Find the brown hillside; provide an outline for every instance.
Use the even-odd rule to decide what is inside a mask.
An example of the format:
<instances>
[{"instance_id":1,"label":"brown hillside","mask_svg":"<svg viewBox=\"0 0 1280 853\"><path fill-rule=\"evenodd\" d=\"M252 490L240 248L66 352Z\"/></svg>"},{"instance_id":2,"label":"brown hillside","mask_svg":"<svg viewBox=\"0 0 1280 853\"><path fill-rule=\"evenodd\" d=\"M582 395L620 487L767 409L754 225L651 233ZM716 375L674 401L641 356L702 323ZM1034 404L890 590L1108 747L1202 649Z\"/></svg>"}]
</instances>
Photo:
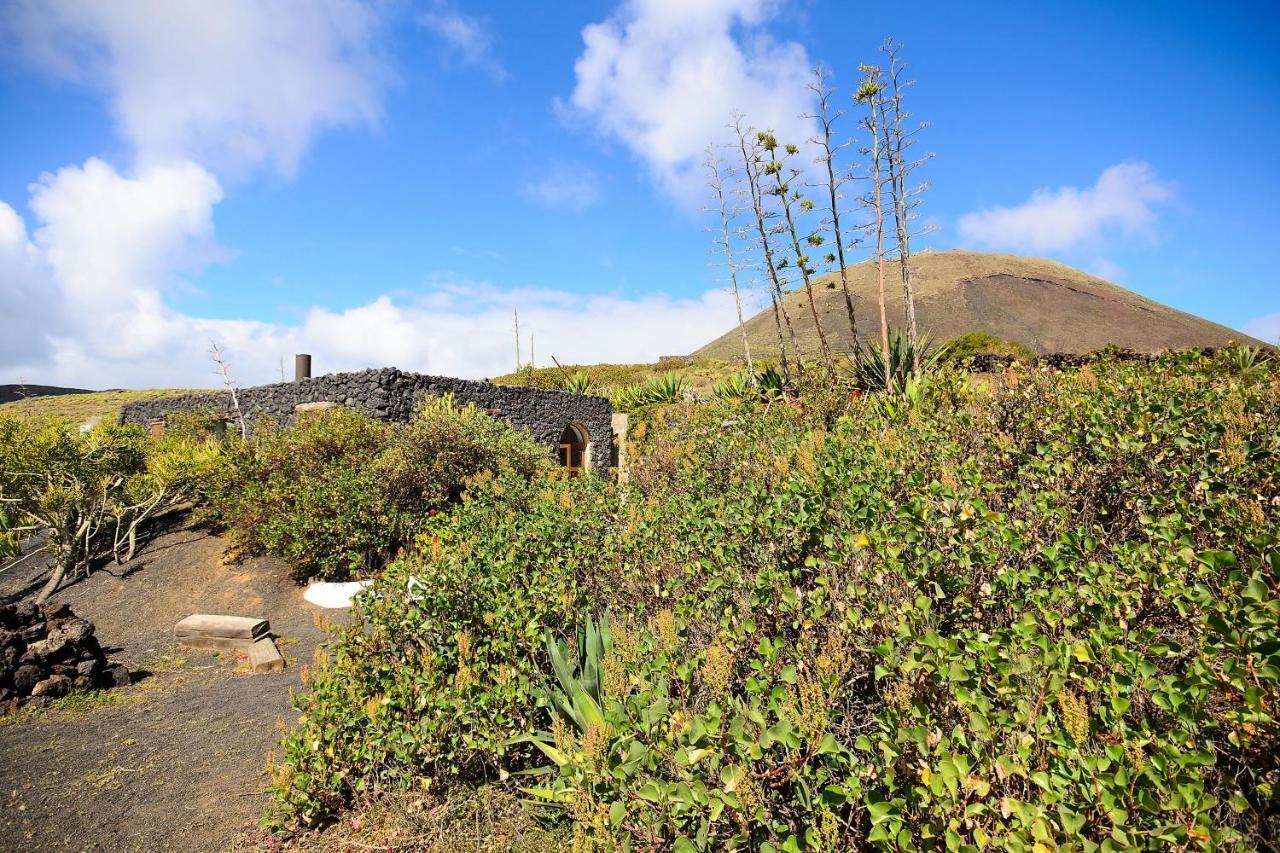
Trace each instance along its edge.
<instances>
[{"instance_id":1,"label":"brown hillside","mask_svg":"<svg viewBox=\"0 0 1280 853\"><path fill-rule=\"evenodd\" d=\"M921 330L937 343L974 330L1021 343L1039 352L1089 352L1111 344L1140 351L1223 345L1232 340L1255 346L1262 343L1240 332L1160 304L1085 272L1047 259L953 250L918 255L913 261L917 314ZM851 340L839 278L833 273L817 278L814 288L823 329L834 349L849 352ZM866 340L879 335L876 267L869 261L848 268L860 339ZM819 347L807 298L802 288L786 296L786 306L802 348L815 355ZM772 312L768 307L746 323L754 355L777 357L777 339ZM902 325L905 307L897 264L886 265L886 302L890 326ZM731 359L742 356L741 335L736 327L694 353L693 357Z\"/></svg>"}]
</instances>

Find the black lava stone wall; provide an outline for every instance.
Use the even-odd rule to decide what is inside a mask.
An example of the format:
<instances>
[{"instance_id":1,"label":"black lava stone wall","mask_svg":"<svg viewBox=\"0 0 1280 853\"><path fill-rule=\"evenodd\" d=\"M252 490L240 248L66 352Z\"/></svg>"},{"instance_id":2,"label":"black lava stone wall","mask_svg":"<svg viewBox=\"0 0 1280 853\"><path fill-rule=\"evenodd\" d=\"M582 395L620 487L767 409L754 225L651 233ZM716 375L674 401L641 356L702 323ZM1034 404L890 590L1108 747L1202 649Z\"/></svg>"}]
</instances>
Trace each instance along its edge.
<instances>
[{"instance_id":1,"label":"black lava stone wall","mask_svg":"<svg viewBox=\"0 0 1280 853\"><path fill-rule=\"evenodd\" d=\"M611 464L612 449L611 406L607 398L405 372L393 367L359 372L331 374L287 383L280 383L238 390L240 405L250 429L261 414L272 417L282 424L291 426L296 420L295 407L300 404L329 402L359 410L378 420L397 422L408 421L420 399L451 394L458 404L474 403L478 408L529 432L534 440L554 451L565 427L572 422L583 427L589 438L591 467L604 472ZM124 405L118 422L145 426L173 412L195 410L229 411L230 393L220 392L188 395Z\"/></svg>"}]
</instances>

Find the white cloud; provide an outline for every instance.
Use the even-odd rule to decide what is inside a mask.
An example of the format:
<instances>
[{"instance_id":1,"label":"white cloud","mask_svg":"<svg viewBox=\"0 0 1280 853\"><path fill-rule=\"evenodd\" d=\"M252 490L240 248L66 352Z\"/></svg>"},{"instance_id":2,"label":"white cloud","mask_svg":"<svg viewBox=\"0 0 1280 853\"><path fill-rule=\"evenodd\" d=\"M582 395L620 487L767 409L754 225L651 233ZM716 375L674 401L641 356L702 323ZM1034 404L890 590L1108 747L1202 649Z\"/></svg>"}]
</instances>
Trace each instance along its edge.
<instances>
[{"instance_id":1,"label":"white cloud","mask_svg":"<svg viewBox=\"0 0 1280 853\"><path fill-rule=\"evenodd\" d=\"M552 353L563 361L639 361L691 350L724 331L733 317L730 296L717 290L693 298L588 296L541 288L502 289L493 285L447 278L434 280L410 299L385 296L342 312L313 306L297 324L218 320L185 315L166 306L165 293L186 275L226 256L213 239L212 211L222 194L216 179L196 164L184 163L122 175L100 160L90 160L81 167L68 167L33 184L30 206L38 221L30 239L24 222L8 205L0 205L0 281L7 308L0 347L0 381L26 381L89 387L216 386L207 350L211 337L227 348L237 380L245 385L277 380L280 360L296 352L311 352L323 372L391 365L440 374L479 377L507 372L513 367L512 308L518 308L524 338L532 331L545 364Z\"/></svg>"},{"instance_id":2,"label":"white cloud","mask_svg":"<svg viewBox=\"0 0 1280 853\"><path fill-rule=\"evenodd\" d=\"M53 74L106 90L119 133L135 147L140 166L191 159L222 173L243 174L266 161L285 174L292 174L313 133L323 127L376 122L389 72L375 46L379 17L359 0L301 0L266 4L253 0L167 0L159 3L146 0L20 0L6 10L7 28L26 57Z\"/></svg>"},{"instance_id":3,"label":"white cloud","mask_svg":"<svg viewBox=\"0 0 1280 853\"><path fill-rule=\"evenodd\" d=\"M4 309L0 314L0 365L26 358L44 359L52 353L46 336L49 331L60 328L63 322L61 303L50 299L52 276L42 253L28 238L25 224L14 209L0 201L0 288Z\"/></svg>"},{"instance_id":4,"label":"white cloud","mask_svg":"<svg viewBox=\"0 0 1280 853\"><path fill-rule=\"evenodd\" d=\"M53 174L44 174L31 188L30 207L42 224L34 236L66 297L81 311L99 317L157 301L175 273L196 268L226 256L215 244L211 209L223 196L217 180L200 166L189 162L149 167L133 177L123 176L103 161L92 157L81 167L66 167Z\"/></svg>"},{"instance_id":5,"label":"white cloud","mask_svg":"<svg viewBox=\"0 0 1280 853\"><path fill-rule=\"evenodd\" d=\"M224 194L219 177L269 164L286 173L295 167L312 135L326 126L375 120L386 73L373 42L378 16L356 0L313 0L264 4L246 0L96 3L91 0L18 0L0 22L28 57L55 74L105 88L121 134L137 154L129 169L119 169L97 158L44 175L30 187L31 228L13 208L0 202L0 379L91 387L216 386L207 350L210 337L225 345L238 381L245 385L277 380L280 357L311 351L321 372L382 366L474 377L507 372L513 365L511 310L519 306L522 332L535 334L538 352L568 361L637 361L691 350L728 328L733 316L729 295L715 290L694 298L589 296L536 288L509 290L471 282L435 281L410 300L386 295L345 311L313 306L294 324L200 318L173 310L165 297L204 266L230 257L215 239L213 210ZM585 192L561 190L546 197L575 203Z\"/></svg>"},{"instance_id":6,"label":"white cloud","mask_svg":"<svg viewBox=\"0 0 1280 853\"><path fill-rule=\"evenodd\" d=\"M1127 235L1150 233L1156 221L1159 205L1173 198L1173 186L1159 179L1151 165L1130 161L1112 166L1103 171L1094 186L1085 188L1065 187L1037 190L1026 203L1012 207L995 207L963 215L958 222L959 232L964 239L993 248L1037 252L1061 252L1099 243L1107 232L1117 230Z\"/></svg>"},{"instance_id":7,"label":"white cloud","mask_svg":"<svg viewBox=\"0 0 1280 853\"><path fill-rule=\"evenodd\" d=\"M769 0L626 0L605 22L588 25L582 33L586 48L575 64L576 83L568 107L592 121L599 132L619 141L646 164L666 192L691 207L704 195L700 166L707 143L726 139L731 113L741 111L753 126L774 128L782 141L800 144L812 136L812 123L798 117L810 110L811 94L806 88L812 66L802 45L772 40L763 27L775 16L778 4Z\"/></svg>"},{"instance_id":8,"label":"white cloud","mask_svg":"<svg viewBox=\"0 0 1280 853\"><path fill-rule=\"evenodd\" d=\"M598 187L601 181L600 177L591 170L580 165L557 163L548 168L539 177L524 184L520 193L527 200L542 207L581 211L595 204L599 199Z\"/></svg>"},{"instance_id":9,"label":"white cloud","mask_svg":"<svg viewBox=\"0 0 1280 853\"><path fill-rule=\"evenodd\" d=\"M482 69L498 80L507 78L507 72L494 55L494 39L490 22L485 18L464 13L450 0L434 0L430 8L418 15L418 22L438 37L462 63Z\"/></svg>"},{"instance_id":10,"label":"white cloud","mask_svg":"<svg viewBox=\"0 0 1280 853\"><path fill-rule=\"evenodd\" d=\"M1241 330L1259 340L1280 346L1280 312L1256 318L1244 324Z\"/></svg>"}]
</instances>

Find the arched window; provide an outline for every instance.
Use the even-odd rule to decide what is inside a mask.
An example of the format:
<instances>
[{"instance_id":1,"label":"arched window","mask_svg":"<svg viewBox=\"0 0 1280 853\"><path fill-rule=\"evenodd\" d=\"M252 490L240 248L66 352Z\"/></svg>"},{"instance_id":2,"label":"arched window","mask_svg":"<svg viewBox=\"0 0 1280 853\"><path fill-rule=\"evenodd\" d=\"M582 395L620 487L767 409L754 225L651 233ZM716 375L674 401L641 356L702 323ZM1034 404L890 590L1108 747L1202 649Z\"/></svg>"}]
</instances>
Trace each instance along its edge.
<instances>
[{"instance_id":1,"label":"arched window","mask_svg":"<svg viewBox=\"0 0 1280 853\"><path fill-rule=\"evenodd\" d=\"M579 476L585 471L588 463L588 446L589 438L585 429L576 424L569 424L564 429L560 438L558 450L558 459L561 465L568 469L571 476Z\"/></svg>"}]
</instances>

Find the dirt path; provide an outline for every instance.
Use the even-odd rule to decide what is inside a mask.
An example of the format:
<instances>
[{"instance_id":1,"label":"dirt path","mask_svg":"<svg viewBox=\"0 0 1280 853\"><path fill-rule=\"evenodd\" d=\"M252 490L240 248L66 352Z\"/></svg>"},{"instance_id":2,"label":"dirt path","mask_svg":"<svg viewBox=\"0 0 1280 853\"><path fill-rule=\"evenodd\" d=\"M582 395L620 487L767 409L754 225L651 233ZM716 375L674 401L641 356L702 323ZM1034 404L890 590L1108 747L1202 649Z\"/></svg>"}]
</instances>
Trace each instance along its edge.
<instances>
[{"instance_id":1,"label":"dirt path","mask_svg":"<svg viewBox=\"0 0 1280 853\"><path fill-rule=\"evenodd\" d=\"M308 662L325 632L314 623L314 613L342 614L311 607L278 561L260 557L225 567L221 562L226 542L199 529L176 528L155 538L127 568L112 565L55 595L95 623L97 636L112 658L125 662L134 672L134 682L70 709L48 710L0 722L0 850L220 850L261 818L266 799L265 755L277 745L280 724L293 722L288 689L299 685L297 662ZM284 673L251 675L235 656L178 650L171 636L174 623L193 611L267 617L289 664ZM6 578L10 593L22 580Z\"/></svg>"}]
</instances>

